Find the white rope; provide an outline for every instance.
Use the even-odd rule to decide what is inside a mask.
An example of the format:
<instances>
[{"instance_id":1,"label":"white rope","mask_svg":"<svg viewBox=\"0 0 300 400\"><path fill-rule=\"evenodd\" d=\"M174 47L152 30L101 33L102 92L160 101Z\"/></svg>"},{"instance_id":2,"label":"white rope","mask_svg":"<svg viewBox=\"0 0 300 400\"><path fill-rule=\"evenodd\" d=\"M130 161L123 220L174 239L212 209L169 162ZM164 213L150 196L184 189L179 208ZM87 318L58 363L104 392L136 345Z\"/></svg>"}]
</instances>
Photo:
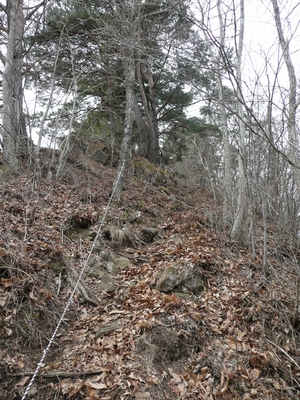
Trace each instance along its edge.
<instances>
[{"instance_id":1,"label":"white rope","mask_svg":"<svg viewBox=\"0 0 300 400\"><path fill-rule=\"evenodd\" d=\"M68 310L82 277L88 264L88 263L100 234L105 221L117 186L125 165L125 161L123 161L123 164L118 175L116 183L113 185L113 189L104 214L89 252L87 257L84 263L73 290L64 309L55 329L51 337L47 346L44 350L41 358L31 379L27 386L25 391L21 399L21 400L25 400L31 387L41 368L47 354L48 353L53 342Z\"/></svg>"}]
</instances>

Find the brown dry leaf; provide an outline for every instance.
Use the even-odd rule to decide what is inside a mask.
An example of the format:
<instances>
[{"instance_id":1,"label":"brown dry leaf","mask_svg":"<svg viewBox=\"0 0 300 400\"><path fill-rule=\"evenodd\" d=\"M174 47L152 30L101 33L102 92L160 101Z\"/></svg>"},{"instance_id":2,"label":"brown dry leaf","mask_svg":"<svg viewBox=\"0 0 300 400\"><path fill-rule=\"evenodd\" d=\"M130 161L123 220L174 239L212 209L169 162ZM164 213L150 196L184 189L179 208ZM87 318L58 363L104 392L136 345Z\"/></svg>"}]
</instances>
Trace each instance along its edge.
<instances>
[{"instance_id":1,"label":"brown dry leaf","mask_svg":"<svg viewBox=\"0 0 300 400\"><path fill-rule=\"evenodd\" d=\"M59 368L62 364L63 363L59 361L59 362L50 361L48 364L48 365L50 368L51 369L59 369Z\"/></svg>"},{"instance_id":2,"label":"brown dry leaf","mask_svg":"<svg viewBox=\"0 0 300 400\"><path fill-rule=\"evenodd\" d=\"M72 380L66 379L61 382L60 387L63 394L66 394L70 396L68 397L71 397L78 393L82 388L83 387L85 382L84 379L78 379L74 381Z\"/></svg>"},{"instance_id":3,"label":"brown dry leaf","mask_svg":"<svg viewBox=\"0 0 300 400\"><path fill-rule=\"evenodd\" d=\"M29 298L35 302L38 302L38 298L32 293L34 292L30 292L29 294Z\"/></svg>"},{"instance_id":4,"label":"brown dry leaf","mask_svg":"<svg viewBox=\"0 0 300 400\"><path fill-rule=\"evenodd\" d=\"M173 378L173 381L176 383L181 383L182 381L182 376L181 376L173 371L170 367L169 369L168 369Z\"/></svg>"},{"instance_id":5,"label":"brown dry leaf","mask_svg":"<svg viewBox=\"0 0 300 400\"><path fill-rule=\"evenodd\" d=\"M23 369L25 366L24 361L21 359L19 359L17 363L17 367L20 369Z\"/></svg>"},{"instance_id":6,"label":"brown dry leaf","mask_svg":"<svg viewBox=\"0 0 300 400\"><path fill-rule=\"evenodd\" d=\"M86 397L82 400L100 400L107 399L107 397L105 398L100 397L96 395L93 395L91 396ZM109 400L112 398L110 397L108 397Z\"/></svg>"},{"instance_id":7,"label":"brown dry leaf","mask_svg":"<svg viewBox=\"0 0 300 400\"><path fill-rule=\"evenodd\" d=\"M7 250L4 250L1 246L0 251L0 258L2 258L8 255L9 254L5 251Z\"/></svg>"},{"instance_id":8,"label":"brown dry leaf","mask_svg":"<svg viewBox=\"0 0 300 400\"><path fill-rule=\"evenodd\" d=\"M101 400L101 397L98 396L96 391L95 390L91 388L87 388L88 396L83 399L86 400Z\"/></svg>"},{"instance_id":9,"label":"brown dry leaf","mask_svg":"<svg viewBox=\"0 0 300 400\"><path fill-rule=\"evenodd\" d=\"M197 322L201 322L203 319L203 315L197 312L192 311L191 313L190 311L190 316Z\"/></svg>"},{"instance_id":10,"label":"brown dry leaf","mask_svg":"<svg viewBox=\"0 0 300 400\"><path fill-rule=\"evenodd\" d=\"M11 278L1 278L1 282L0 280L1 286L2 284L5 289L10 287L13 286L13 282Z\"/></svg>"},{"instance_id":11,"label":"brown dry leaf","mask_svg":"<svg viewBox=\"0 0 300 400\"><path fill-rule=\"evenodd\" d=\"M227 331L228 329L232 324L232 320L227 318L227 319L223 321L222 325L220 326L220 330L223 331Z\"/></svg>"},{"instance_id":12,"label":"brown dry leaf","mask_svg":"<svg viewBox=\"0 0 300 400\"><path fill-rule=\"evenodd\" d=\"M282 390L282 385L277 381L273 381L273 385L276 390Z\"/></svg>"},{"instance_id":13,"label":"brown dry leaf","mask_svg":"<svg viewBox=\"0 0 300 400\"><path fill-rule=\"evenodd\" d=\"M96 399L98 400L99 398L100 397L95 394L97 393L95 389L91 387L85 385L85 387L87 391L87 395L88 395L87 399L92 400L96 400Z\"/></svg>"},{"instance_id":14,"label":"brown dry leaf","mask_svg":"<svg viewBox=\"0 0 300 400\"><path fill-rule=\"evenodd\" d=\"M237 343L233 337L228 337L230 338L225 339L225 342L231 349L236 350L238 346L238 341Z\"/></svg>"},{"instance_id":15,"label":"brown dry leaf","mask_svg":"<svg viewBox=\"0 0 300 400\"><path fill-rule=\"evenodd\" d=\"M24 376L26 377L23 377L20 381L16 383L16 386L23 386L27 383L30 378L29 376Z\"/></svg>"},{"instance_id":16,"label":"brown dry leaf","mask_svg":"<svg viewBox=\"0 0 300 400\"><path fill-rule=\"evenodd\" d=\"M178 390L181 396L186 392L186 385L184 384L180 384L176 387L178 387Z\"/></svg>"},{"instance_id":17,"label":"brown dry leaf","mask_svg":"<svg viewBox=\"0 0 300 400\"><path fill-rule=\"evenodd\" d=\"M268 358L267 358L266 354L255 354L249 358L249 364L254 368L259 369L263 369L268 362Z\"/></svg>"},{"instance_id":18,"label":"brown dry leaf","mask_svg":"<svg viewBox=\"0 0 300 400\"><path fill-rule=\"evenodd\" d=\"M225 367L222 371L221 377L221 381L219 386L216 389L216 393L215 393L217 396L222 395L228 390L229 382L230 381L227 369Z\"/></svg>"},{"instance_id":19,"label":"brown dry leaf","mask_svg":"<svg viewBox=\"0 0 300 400\"><path fill-rule=\"evenodd\" d=\"M256 380L259 378L261 371L259 369L255 368L253 369L251 369L249 373L250 378L255 381Z\"/></svg>"},{"instance_id":20,"label":"brown dry leaf","mask_svg":"<svg viewBox=\"0 0 300 400\"><path fill-rule=\"evenodd\" d=\"M168 384L170 388L177 396L181 396L185 393L186 389L184 384L176 382L174 379L171 379Z\"/></svg>"},{"instance_id":21,"label":"brown dry leaf","mask_svg":"<svg viewBox=\"0 0 300 400\"><path fill-rule=\"evenodd\" d=\"M105 383L97 382L92 381L94 380L89 379L85 381L85 386L88 387L99 390L103 389L107 389L107 385Z\"/></svg>"},{"instance_id":22,"label":"brown dry leaf","mask_svg":"<svg viewBox=\"0 0 300 400\"><path fill-rule=\"evenodd\" d=\"M116 310L116 309L111 311L110 310L109 315L120 314L128 315L128 312L126 311L120 310Z\"/></svg>"},{"instance_id":23,"label":"brown dry leaf","mask_svg":"<svg viewBox=\"0 0 300 400\"><path fill-rule=\"evenodd\" d=\"M210 328L212 331L218 334L222 334L222 331L216 326L211 325Z\"/></svg>"},{"instance_id":24,"label":"brown dry leaf","mask_svg":"<svg viewBox=\"0 0 300 400\"><path fill-rule=\"evenodd\" d=\"M0 305L2 308L5 304L8 298L8 294L3 294L5 293L1 294L0 301Z\"/></svg>"},{"instance_id":25,"label":"brown dry leaf","mask_svg":"<svg viewBox=\"0 0 300 400\"><path fill-rule=\"evenodd\" d=\"M218 310L217 310L211 306L209 304L207 307L207 310L213 313L213 314L217 314L218 312ZM217 298L217 295L216 296Z\"/></svg>"},{"instance_id":26,"label":"brown dry leaf","mask_svg":"<svg viewBox=\"0 0 300 400\"><path fill-rule=\"evenodd\" d=\"M151 395L147 392L137 392L135 395L135 400L146 400L151 399Z\"/></svg>"},{"instance_id":27,"label":"brown dry leaf","mask_svg":"<svg viewBox=\"0 0 300 400\"><path fill-rule=\"evenodd\" d=\"M11 336L13 334L13 330L9 328L5 327L4 328L4 329L6 336Z\"/></svg>"},{"instance_id":28,"label":"brown dry leaf","mask_svg":"<svg viewBox=\"0 0 300 400\"><path fill-rule=\"evenodd\" d=\"M221 297L224 302L225 300L225 302L230 300L231 298L232 297L228 294L223 294Z\"/></svg>"},{"instance_id":29,"label":"brown dry leaf","mask_svg":"<svg viewBox=\"0 0 300 400\"><path fill-rule=\"evenodd\" d=\"M255 310L255 311L259 313L259 311L260 313L262 309L262 305L260 304L258 304Z\"/></svg>"},{"instance_id":30,"label":"brown dry leaf","mask_svg":"<svg viewBox=\"0 0 300 400\"><path fill-rule=\"evenodd\" d=\"M147 330L150 330L152 328L150 323L148 321L142 320L137 324L137 328L138 332L143 332Z\"/></svg>"},{"instance_id":31,"label":"brown dry leaf","mask_svg":"<svg viewBox=\"0 0 300 400\"><path fill-rule=\"evenodd\" d=\"M241 341L246 334L245 332L242 332L238 327L235 332L236 332L236 334Z\"/></svg>"}]
</instances>

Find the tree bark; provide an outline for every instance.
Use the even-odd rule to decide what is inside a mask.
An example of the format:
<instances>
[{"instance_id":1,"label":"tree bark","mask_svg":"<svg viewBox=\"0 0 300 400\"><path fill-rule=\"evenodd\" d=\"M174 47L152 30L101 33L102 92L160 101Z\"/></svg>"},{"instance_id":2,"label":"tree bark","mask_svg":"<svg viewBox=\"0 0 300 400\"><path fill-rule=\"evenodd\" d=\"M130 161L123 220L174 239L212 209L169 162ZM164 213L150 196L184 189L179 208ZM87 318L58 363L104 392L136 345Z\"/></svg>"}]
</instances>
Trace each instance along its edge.
<instances>
[{"instance_id":1,"label":"tree bark","mask_svg":"<svg viewBox=\"0 0 300 400\"><path fill-rule=\"evenodd\" d=\"M297 137L296 126L296 112L298 104L297 103L297 83L295 71L291 56L289 49L289 44L284 37L283 30L281 22L280 12L277 0L272 0L274 15L280 46L282 50L285 63L287 68L289 80L289 91L288 114L288 131L290 146L290 157L294 165L293 168L293 174L294 178L297 188L298 196L300 189L300 169L294 166L300 164L299 155L299 142Z\"/></svg>"},{"instance_id":2,"label":"tree bark","mask_svg":"<svg viewBox=\"0 0 300 400\"><path fill-rule=\"evenodd\" d=\"M144 110L146 120L145 124L147 128L147 154L146 156L151 162L158 163L160 159L159 150L159 141L158 126L156 106L155 92L153 79L150 67L148 64L146 67L146 69L143 74L147 80L149 88L148 96L146 94L142 80L141 61L141 54L139 57L137 68L137 79L140 93L142 98L142 102Z\"/></svg>"},{"instance_id":3,"label":"tree bark","mask_svg":"<svg viewBox=\"0 0 300 400\"><path fill-rule=\"evenodd\" d=\"M134 118L137 125L139 136L139 155L140 155L147 158L148 156L149 142L149 138L148 129L141 111L137 101L136 96L134 96Z\"/></svg>"},{"instance_id":4,"label":"tree bark","mask_svg":"<svg viewBox=\"0 0 300 400\"><path fill-rule=\"evenodd\" d=\"M78 90L78 78L75 71L75 62L70 45L71 60L73 80L72 84L73 88L73 92L72 111L69 122L68 133L64 139L57 166L56 171L56 179L62 176L67 159L68 155L71 150L71 137L73 132L73 128L75 116L76 107Z\"/></svg>"},{"instance_id":5,"label":"tree bark","mask_svg":"<svg viewBox=\"0 0 300 400\"><path fill-rule=\"evenodd\" d=\"M119 200L122 194L129 162L131 150L132 132L134 117L135 91L134 93L135 77L135 55L138 33L138 23L140 15L140 4L139 0L133 0L126 2L121 2L118 6L118 11L122 17L122 28L121 35L123 43L121 51L124 75L124 84L126 92L126 100L125 115L124 130L117 169L112 189L112 199Z\"/></svg>"},{"instance_id":6,"label":"tree bark","mask_svg":"<svg viewBox=\"0 0 300 400\"><path fill-rule=\"evenodd\" d=\"M244 113L242 97L242 54L244 38L244 23L245 19L244 6L244 0L240 0L240 22L236 63L236 73L238 105L239 129L239 134L237 139L238 145L238 187L236 211L233 224L231 231L231 237L235 240L244 240L246 220L247 200L247 196L246 192L247 188L247 182L245 164L245 132Z\"/></svg>"},{"instance_id":7,"label":"tree bark","mask_svg":"<svg viewBox=\"0 0 300 400\"><path fill-rule=\"evenodd\" d=\"M149 105L150 125L151 129L150 130L150 140L149 157L148 157L150 161L155 163L159 163L160 159L159 146L159 134L157 114L156 103L156 93L155 93L153 77L151 69L148 63L146 72L144 74L148 82L149 88Z\"/></svg>"},{"instance_id":8,"label":"tree bark","mask_svg":"<svg viewBox=\"0 0 300 400\"><path fill-rule=\"evenodd\" d=\"M220 123L222 132L223 144L223 155L224 177L224 188L223 211L223 221L226 226L232 224L232 200L233 194L232 175L231 154L229 138L229 132L227 122L226 109L224 95L224 91L222 79L222 68L221 64L222 54L225 44L225 29L221 9L221 1L219 0L217 4L218 12L219 23L220 33L220 45L218 51L217 64L218 68L217 83L219 96L220 112Z\"/></svg>"},{"instance_id":9,"label":"tree bark","mask_svg":"<svg viewBox=\"0 0 300 400\"><path fill-rule=\"evenodd\" d=\"M3 75L3 125L2 129L4 153L4 159L14 171L19 171L19 156L28 154L28 140L23 110L23 92L22 79L23 57L23 37L25 25L25 20L23 10L23 0L9 0L6 9L8 21L8 34L7 51Z\"/></svg>"},{"instance_id":10,"label":"tree bark","mask_svg":"<svg viewBox=\"0 0 300 400\"><path fill-rule=\"evenodd\" d=\"M132 133L132 128L134 117L134 103L135 95L134 90L135 74L134 51L132 47L128 52L128 56L124 58L123 64L124 68L125 83L126 93L126 104L125 117L124 132L120 151L120 155L118 163L117 171L115 177L113 185L112 194L112 198L116 200L120 199L123 189L130 156Z\"/></svg>"}]
</instances>

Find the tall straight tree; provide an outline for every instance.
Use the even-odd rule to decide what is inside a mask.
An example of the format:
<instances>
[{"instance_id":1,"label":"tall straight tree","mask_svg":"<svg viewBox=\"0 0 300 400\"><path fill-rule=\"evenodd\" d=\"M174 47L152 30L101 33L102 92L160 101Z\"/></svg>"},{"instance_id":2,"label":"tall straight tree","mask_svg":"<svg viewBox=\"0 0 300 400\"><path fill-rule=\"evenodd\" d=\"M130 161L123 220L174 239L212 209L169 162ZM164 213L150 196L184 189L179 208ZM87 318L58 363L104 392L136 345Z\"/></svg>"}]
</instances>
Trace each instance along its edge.
<instances>
[{"instance_id":1,"label":"tall straight tree","mask_svg":"<svg viewBox=\"0 0 300 400\"><path fill-rule=\"evenodd\" d=\"M283 56L288 73L289 83L289 92L287 118L287 125L289 138L290 148L290 158L293 164L293 174L294 180L296 185L299 199L300 183L300 171L299 167L300 163L299 154L299 144L298 137L296 129L296 112L299 105L299 101L297 99L297 83L294 65L293 64L289 47L289 42L285 39L282 26L280 12L277 0L272 0L272 2L274 13L274 18L275 20L279 43L283 54Z\"/></svg>"},{"instance_id":2,"label":"tall straight tree","mask_svg":"<svg viewBox=\"0 0 300 400\"><path fill-rule=\"evenodd\" d=\"M247 207L247 183L245 163L245 133L244 112L242 88L242 56L244 41L244 27L245 19L244 0L240 0L240 20L238 36L238 41L236 55L236 91L238 103L238 111L239 131L237 140L238 144L238 185L237 192L238 190L236 211L231 232L231 237L236 240L243 239L245 232L245 219Z\"/></svg>"},{"instance_id":3,"label":"tall straight tree","mask_svg":"<svg viewBox=\"0 0 300 400\"><path fill-rule=\"evenodd\" d=\"M2 91L3 89L3 119L2 134L5 160L13 170L19 170L18 156L22 153L26 153L27 149L26 141L27 137L23 109L23 89L22 80L23 58L23 37L25 25L25 19L23 9L23 1L19 0L8 0L6 6L0 5L2 11L6 14L7 20L7 47L6 56L2 57L4 65Z\"/></svg>"},{"instance_id":4,"label":"tall straight tree","mask_svg":"<svg viewBox=\"0 0 300 400\"><path fill-rule=\"evenodd\" d=\"M131 146L132 130L134 118L134 109L135 95L134 91L135 75L135 64L134 55L136 44L136 22L139 17L139 0L125 0L124 2L116 4L116 18L119 18L122 27L120 33L121 35L119 39L122 44L120 51L123 65L124 80L124 84L126 92L126 100L125 115L124 130L117 170L113 185L112 194L114 199L120 199L123 189L128 165L130 154Z\"/></svg>"},{"instance_id":5,"label":"tall straight tree","mask_svg":"<svg viewBox=\"0 0 300 400\"><path fill-rule=\"evenodd\" d=\"M212 64L209 68L217 72L217 89L218 99L215 92L207 92L207 99L214 101L210 104L216 103L219 110L219 125L222 131L223 143L223 194L223 219L226 225L231 227L231 236L236 240L243 239L245 225L244 220L247 208L247 184L245 162L245 142L244 99L242 91L242 61L244 41L244 23L245 19L244 0L239 1L239 11L234 1L219 0L214 8L214 2L210 0L204 1L198 0L198 8L201 13L201 21L195 19L196 24L204 35L210 48ZM232 210L234 195L233 178L235 174L233 170L231 144L229 138L229 126L238 132L234 132L236 142L238 167L237 172L236 198L235 211ZM218 18L219 24L219 35L215 35L215 26L210 23L214 18ZM234 94L234 102L229 100L231 89ZM232 49L235 55L235 64L232 63ZM226 80L230 85L230 89L223 84ZM225 44L228 39L229 47ZM228 121L231 115L232 121Z\"/></svg>"},{"instance_id":6,"label":"tall straight tree","mask_svg":"<svg viewBox=\"0 0 300 400\"><path fill-rule=\"evenodd\" d=\"M222 61L222 53L225 47L225 28L223 18L224 16L222 12L222 4L221 0L218 0L217 6L218 12L219 26L220 34L220 45L218 49L217 64L218 68L217 81L219 97L220 107L220 121L222 133L223 143L223 155L224 177L224 188L223 211L223 220L225 225L230 225L232 222L232 195L233 191L232 178L231 151L230 149L229 132L226 113L225 99L223 82L222 81L222 69L224 69Z\"/></svg>"},{"instance_id":7,"label":"tall straight tree","mask_svg":"<svg viewBox=\"0 0 300 400\"><path fill-rule=\"evenodd\" d=\"M46 0L30 7L26 7L26 14L23 0L7 0L6 6L0 4L0 10L3 15L1 20L7 22L0 26L0 30L5 33L6 51L5 55L0 53L1 60L4 66L2 87L3 97L3 108L2 137L5 162L15 171L19 171L19 157L28 155L28 140L23 109L23 105L24 91L22 78L24 62L23 40L26 23L40 7L46 3Z\"/></svg>"}]
</instances>

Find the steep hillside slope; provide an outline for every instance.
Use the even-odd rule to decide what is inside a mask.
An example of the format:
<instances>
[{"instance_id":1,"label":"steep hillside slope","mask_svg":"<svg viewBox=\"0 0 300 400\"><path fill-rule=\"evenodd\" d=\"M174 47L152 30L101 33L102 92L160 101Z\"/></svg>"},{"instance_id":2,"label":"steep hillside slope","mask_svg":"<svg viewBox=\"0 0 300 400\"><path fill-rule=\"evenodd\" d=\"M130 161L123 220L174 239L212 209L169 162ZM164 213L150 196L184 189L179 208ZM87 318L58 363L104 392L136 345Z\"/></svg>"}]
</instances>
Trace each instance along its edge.
<instances>
[{"instance_id":1,"label":"steep hillside slope","mask_svg":"<svg viewBox=\"0 0 300 400\"><path fill-rule=\"evenodd\" d=\"M262 271L262 253L257 247L255 257L250 250L231 241L215 229L220 213L208 191L196 186L176 184L174 177L141 159L136 159L132 166L121 202L109 203L115 169L95 162L68 164L68 172L62 182L37 181L31 172L1 183L0 287L1 333L0 364L1 388L0 399L30 399L83 399L87 400L132 399L297 399L300 394L300 344L298 328L297 291L297 277L289 261L271 259L268 271ZM50 340L51 344L33 382L27 387ZM54 338L53 333L60 321L60 326Z\"/></svg>"}]
</instances>

